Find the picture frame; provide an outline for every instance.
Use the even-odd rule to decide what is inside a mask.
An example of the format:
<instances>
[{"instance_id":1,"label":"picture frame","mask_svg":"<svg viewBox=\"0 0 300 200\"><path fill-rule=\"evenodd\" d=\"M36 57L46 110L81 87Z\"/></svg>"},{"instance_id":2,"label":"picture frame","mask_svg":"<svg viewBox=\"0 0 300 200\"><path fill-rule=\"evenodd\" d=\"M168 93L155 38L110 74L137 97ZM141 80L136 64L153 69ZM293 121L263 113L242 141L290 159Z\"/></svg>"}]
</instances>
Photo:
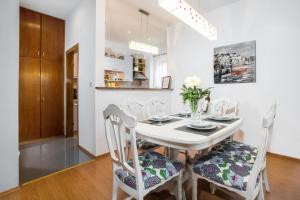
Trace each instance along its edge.
<instances>
[{"instance_id":1,"label":"picture frame","mask_svg":"<svg viewBox=\"0 0 300 200\"><path fill-rule=\"evenodd\" d=\"M162 77L162 89L170 89L171 83L171 76L164 76L166 77Z\"/></svg>"},{"instance_id":2,"label":"picture frame","mask_svg":"<svg viewBox=\"0 0 300 200\"><path fill-rule=\"evenodd\" d=\"M256 41L251 41L245 42L214 48L214 84L221 84L244 83L256 83Z\"/></svg>"}]
</instances>

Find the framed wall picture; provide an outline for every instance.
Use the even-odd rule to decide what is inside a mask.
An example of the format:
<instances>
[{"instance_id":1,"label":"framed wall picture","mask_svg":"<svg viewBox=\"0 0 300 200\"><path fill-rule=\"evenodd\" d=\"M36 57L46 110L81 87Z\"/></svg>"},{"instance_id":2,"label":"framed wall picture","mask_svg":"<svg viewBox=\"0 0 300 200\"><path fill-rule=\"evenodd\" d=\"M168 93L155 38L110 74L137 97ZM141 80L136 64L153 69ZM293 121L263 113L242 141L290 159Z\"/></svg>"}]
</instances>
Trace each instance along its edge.
<instances>
[{"instance_id":1,"label":"framed wall picture","mask_svg":"<svg viewBox=\"0 0 300 200\"><path fill-rule=\"evenodd\" d=\"M171 85L171 76L165 76L167 77L163 77L162 80L162 89L170 89Z\"/></svg>"},{"instance_id":2,"label":"framed wall picture","mask_svg":"<svg viewBox=\"0 0 300 200\"><path fill-rule=\"evenodd\" d=\"M237 83L247 83L256 82L256 41L248 41L250 42L245 42L226 46L220 47L214 49L214 84Z\"/></svg>"}]
</instances>

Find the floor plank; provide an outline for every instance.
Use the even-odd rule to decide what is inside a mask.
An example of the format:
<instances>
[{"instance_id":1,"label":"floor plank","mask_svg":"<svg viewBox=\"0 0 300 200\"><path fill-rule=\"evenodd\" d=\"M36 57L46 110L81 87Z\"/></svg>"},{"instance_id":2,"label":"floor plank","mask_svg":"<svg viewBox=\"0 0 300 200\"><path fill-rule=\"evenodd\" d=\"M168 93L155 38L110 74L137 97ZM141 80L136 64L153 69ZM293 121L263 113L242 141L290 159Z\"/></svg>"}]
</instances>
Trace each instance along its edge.
<instances>
[{"instance_id":1,"label":"floor plank","mask_svg":"<svg viewBox=\"0 0 300 200\"><path fill-rule=\"evenodd\" d=\"M91 162L36 181L22 186L21 189L11 193L1 198L1 200L67 200L95 200L99 199L104 200L111 200L112 180L112 174L110 157L106 156ZM300 162L272 156L268 156L267 163L271 188L271 194L265 194L266 200L293 200L300 199ZM239 197L232 198L227 196L220 191L217 191L217 196L214 196L208 193L209 185L205 182L200 182L199 185L199 197L203 200L240 199ZM163 199L170 200L176 200L173 196L169 195L167 191L162 192L149 195L144 199L149 200ZM119 199L124 199L127 195L121 191L119 191ZM189 200L191 191L187 191Z\"/></svg>"}]
</instances>

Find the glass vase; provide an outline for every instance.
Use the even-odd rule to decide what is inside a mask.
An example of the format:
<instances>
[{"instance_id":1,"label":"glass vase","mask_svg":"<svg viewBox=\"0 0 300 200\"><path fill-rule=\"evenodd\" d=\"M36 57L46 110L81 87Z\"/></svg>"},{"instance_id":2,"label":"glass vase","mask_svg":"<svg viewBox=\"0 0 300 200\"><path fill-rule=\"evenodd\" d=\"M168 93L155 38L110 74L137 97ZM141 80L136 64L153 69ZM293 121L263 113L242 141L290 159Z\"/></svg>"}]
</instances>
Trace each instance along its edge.
<instances>
[{"instance_id":1,"label":"glass vase","mask_svg":"<svg viewBox=\"0 0 300 200\"><path fill-rule=\"evenodd\" d=\"M199 100L191 100L193 101L189 101L189 103L191 111L191 119L194 120L198 120L200 117L198 111L199 104Z\"/></svg>"}]
</instances>

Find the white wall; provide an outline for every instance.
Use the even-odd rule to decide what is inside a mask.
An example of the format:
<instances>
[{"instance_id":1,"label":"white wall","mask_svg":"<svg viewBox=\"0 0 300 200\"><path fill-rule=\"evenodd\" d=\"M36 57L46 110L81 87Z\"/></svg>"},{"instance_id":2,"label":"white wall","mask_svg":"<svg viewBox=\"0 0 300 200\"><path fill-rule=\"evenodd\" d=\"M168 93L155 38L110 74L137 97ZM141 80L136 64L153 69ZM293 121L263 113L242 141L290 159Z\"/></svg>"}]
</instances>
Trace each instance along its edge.
<instances>
[{"instance_id":1,"label":"white wall","mask_svg":"<svg viewBox=\"0 0 300 200\"><path fill-rule=\"evenodd\" d=\"M157 97L162 99L167 102L171 101L171 91L154 91L132 90L101 90L95 89L95 116L96 142L95 140L96 148L96 156L104 154L108 152L104 127L103 110L110 104L120 104L125 103L127 99L132 98L140 99L142 101L148 100L153 97ZM105 67L104 63L104 49L106 44L105 37L105 0L97 0L96 5L96 55L96 68L95 70L96 86L104 86L104 71ZM120 50L125 52L125 48L124 45L118 45L113 42L107 42L108 45L117 47L121 49ZM119 49L112 49L117 53ZM132 51L133 54L137 52Z\"/></svg>"},{"instance_id":2,"label":"white wall","mask_svg":"<svg viewBox=\"0 0 300 200\"><path fill-rule=\"evenodd\" d=\"M92 153L96 153L95 144L95 94L94 89L95 83L95 67L96 29L96 0L88 0L86 1L82 1L68 18L66 21L66 40L65 45L67 50L72 47L78 43L79 45L79 64L78 68L79 78L79 89L78 93L79 105L79 145L80 145Z\"/></svg>"},{"instance_id":3,"label":"white wall","mask_svg":"<svg viewBox=\"0 0 300 200\"><path fill-rule=\"evenodd\" d=\"M276 153L298 158L300 158L300 150L299 146L300 136L300 130L298 125L300 109L299 105L300 99L299 89L300 81L299 75L300 73L299 59L300 31L300 1L296 0L243 0L225 7L220 8L211 12L206 15L210 22L214 24L218 29L218 40L213 42L209 41L185 25L178 25L169 29L168 33L169 37L168 49L171 72L174 78L173 108L176 109L181 100L178 94L183 81L186 76L195 75L200 76L205 86L213 86L213 97L217 97L226 96L240 101L240 114L244 119L243 129L245 133L245 142L254 145L260 145L260 135L261 119L274 99L278 101L278 113L275 126L275 131L272 140L270 151ZM241 84L213 85L213 48L216 47L251 40L257 40L257 83Z\"/></svg>"},{"instance_id":4,"label":"white wall","mask_svg":"<svg viewBox=\"0 0 300 200\"><path fill-rule=\"evenodd\" d=\"M18 168L19 164L18 137L18 85L19 63L19 0L9 0L3 1L0 1L0 24L2 24L0 32L0 59L1 63L0 66L0 92L1 96L0 101L0 125L1 129L0 134L0 157L1 161L0 168L0 192L4 191L17 186L19 181L19 173Z\"/></svg>"},{"instance_id":5,"label":"white wall","mask_svg":"<svg viewBox=\"0 0 300 200\"><path fill-rule=\"evenodd\" d=\"M164 91L156 90L158 91L142 90L97 90L96 93L96 133L97 141L96 139L97 147L97 155L101 155L108 152L104 126L103 112L109 104L124 105L128 99L137 99L143 102L145 102L154 97L162 100L165 102L171 102L171 91ZM169 111L171 106L172 105L168 104L167 110Z\"/></svg>"},{"instance_id":6,"label":"white wall","mask_svg":"<svg viewBox=\"0 0 300 200\"><path fill-rule=\"evenodd\" d=\"M105 0L97 0L96 3L96 45L95 49L96 55L95 76L96 82L96 86L104 86L104 65L103 67L104 62L105 42ZM94 118L96 123L95 124L95 148L96 150L95 155L100 155L104 153L101 149L106 148L102 146L107 144L103 144L106 139L102 134L104 134L100 132L103 131L98 128L99 127L99 123L101 123L99 119L102 119L103 114L102 116L101 112L99 115L99 104L102 100L102 96L101 95L99 96L97 89L95 92L95 107Z\"/></svg>"},{"instance_id":7,"label":"white wall","mask_svg":"<svg viewBox=\"0 0 300 200\"><path fill-rule=\"evenodd\" d=\"M103 64L104 62L105 42L105 4L106 0L96 0L96 43L95 50L96 54L95 76L95 80L96 86L104 86L104 68Z\"/></svg>"}]
</instances>

